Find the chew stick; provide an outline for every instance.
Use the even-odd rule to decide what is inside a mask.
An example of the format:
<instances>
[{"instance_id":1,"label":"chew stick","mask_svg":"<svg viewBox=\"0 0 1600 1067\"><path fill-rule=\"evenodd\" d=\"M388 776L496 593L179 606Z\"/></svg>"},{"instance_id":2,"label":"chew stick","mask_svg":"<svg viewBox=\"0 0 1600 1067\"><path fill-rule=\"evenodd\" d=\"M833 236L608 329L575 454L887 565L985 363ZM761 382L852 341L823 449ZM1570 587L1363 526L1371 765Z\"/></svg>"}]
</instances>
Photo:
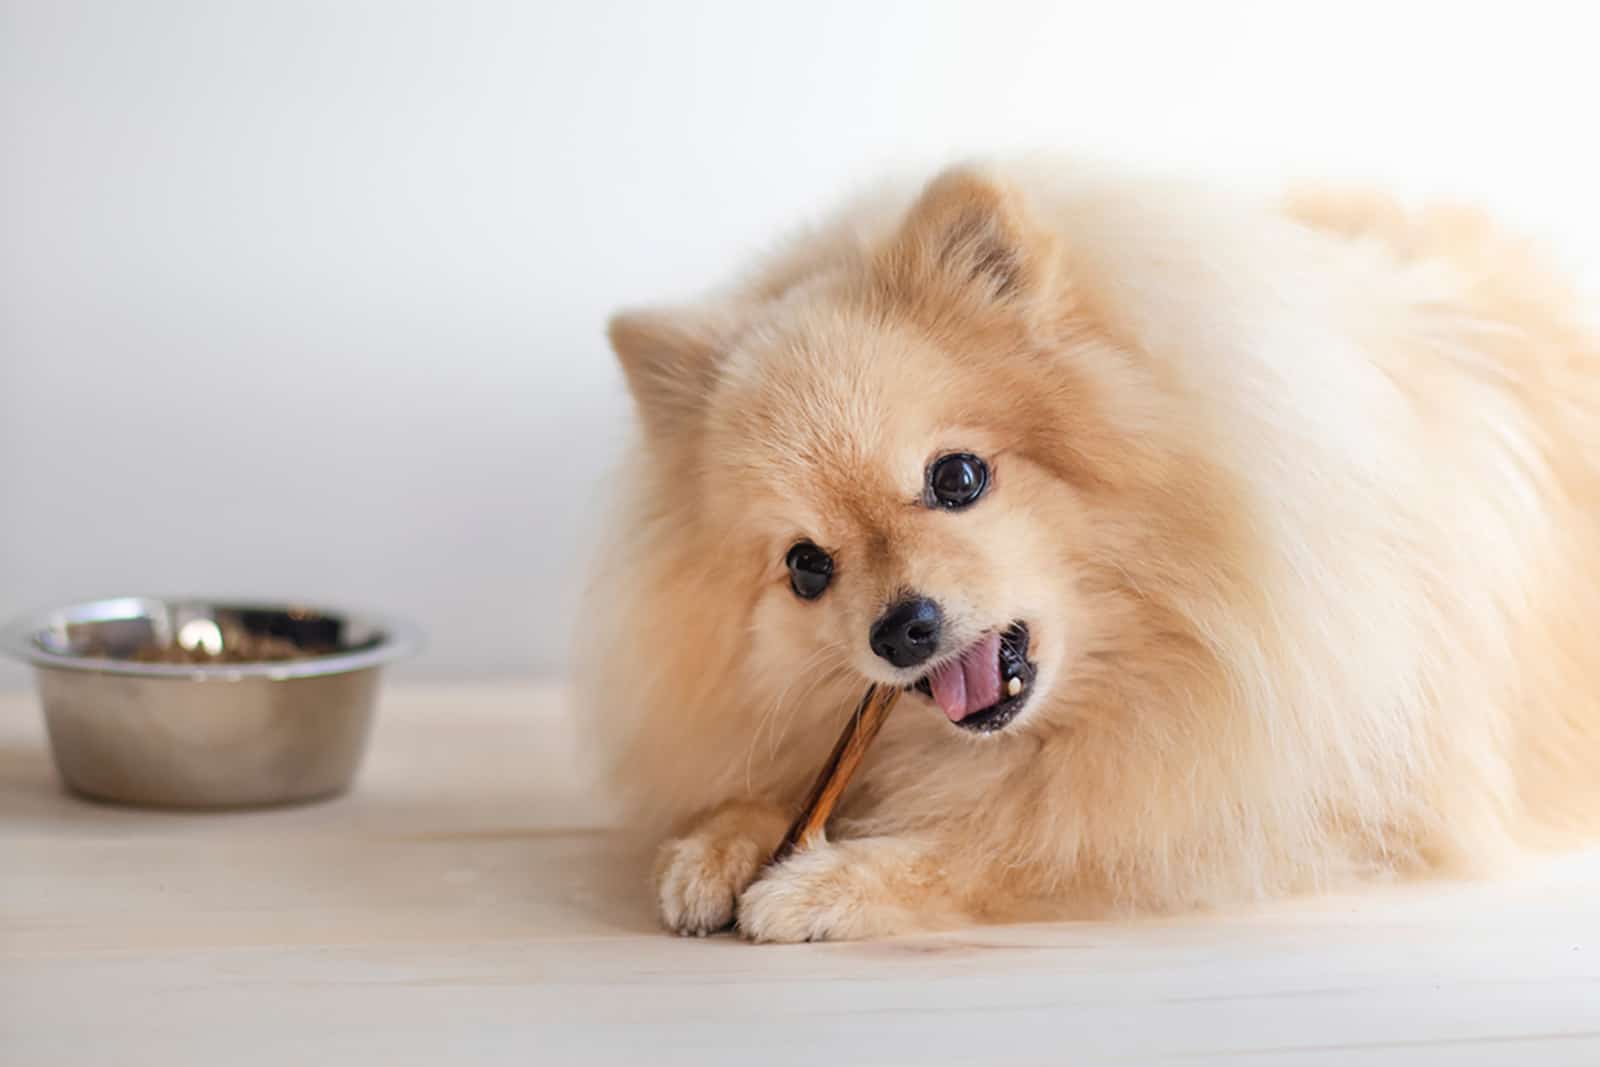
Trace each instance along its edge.
<instances>
[{"instance_id":1,"label":"chew stick","mask_svg":"<svg viewBox=\"0 0 1600 1067\"><path fill-rule=\"evenodd\" d=\"M901 692L897 686L869 685L861 701L842 732L828 760L817 777L786 836L774 853L771 862L777 864L798 849L808 848L823 831L830 816L870 745L886 720Z\"/></svg>"}]
</instances>

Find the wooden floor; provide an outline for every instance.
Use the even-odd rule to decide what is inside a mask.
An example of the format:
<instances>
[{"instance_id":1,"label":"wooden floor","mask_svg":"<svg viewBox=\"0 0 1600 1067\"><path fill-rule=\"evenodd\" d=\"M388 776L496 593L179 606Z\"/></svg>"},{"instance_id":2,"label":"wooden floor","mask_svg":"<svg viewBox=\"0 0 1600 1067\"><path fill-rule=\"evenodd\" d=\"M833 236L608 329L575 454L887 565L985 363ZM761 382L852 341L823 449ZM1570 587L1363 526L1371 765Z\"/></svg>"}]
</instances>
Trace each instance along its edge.
<instances>
[{"instance_id":1,"label":"wooden floor","mask_svg":"<svg viewBox=\"0 0 1600 1067\"><path fill-rule=\"evenodd\" d=\"M32 696L0 695L0 1064L33 1067L56 1064L502 1064L1191 1063L1600 1065L1600 852L1568 859L1508 884L1391 889L1352 898L1305 901L1250 915L1155 923L994 928L870 944L756 947L728 938L683 941L656 931L637 857L603 828L607 817L575 767L572 730L556 691L503 687L396 687L386 694L368 763L354 794L318 807L219 816L148 813L87 804L58 791Z\"/></svg>"}]
</instances>

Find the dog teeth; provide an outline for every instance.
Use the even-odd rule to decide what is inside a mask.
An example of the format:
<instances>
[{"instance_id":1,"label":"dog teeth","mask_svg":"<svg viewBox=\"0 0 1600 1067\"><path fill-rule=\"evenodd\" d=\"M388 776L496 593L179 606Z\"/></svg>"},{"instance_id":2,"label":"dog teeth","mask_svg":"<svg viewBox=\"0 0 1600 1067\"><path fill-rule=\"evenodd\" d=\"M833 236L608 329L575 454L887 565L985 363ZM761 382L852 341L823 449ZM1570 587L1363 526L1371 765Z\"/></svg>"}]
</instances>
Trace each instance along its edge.
<instances>
[{"instance_id":1,"label":"dog teeth","mask_svg":"<svg viewBox=\"0 0 1600 1067\"><path fill-rule=\"evenodd\" d=\"M1007 684L1007 692L1009 696L1014 697L1020 694L1023 688L1023 683L1021 677L1011 677Z\"/></svg>"}]
</instances>

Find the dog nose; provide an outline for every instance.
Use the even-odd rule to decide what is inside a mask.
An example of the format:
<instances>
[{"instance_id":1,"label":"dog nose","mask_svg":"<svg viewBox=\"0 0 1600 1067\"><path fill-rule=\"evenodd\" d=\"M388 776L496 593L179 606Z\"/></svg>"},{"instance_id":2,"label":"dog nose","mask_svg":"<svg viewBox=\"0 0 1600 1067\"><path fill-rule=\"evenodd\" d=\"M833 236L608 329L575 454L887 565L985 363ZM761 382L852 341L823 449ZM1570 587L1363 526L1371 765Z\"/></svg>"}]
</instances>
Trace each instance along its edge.
<instances>
[{"instance_id":1,"label":"dog nose","mask_svg":"<svg viewBox=\"0 0 1600 1067\"><path fill-rule=\"evenodd\" d=\"M872 626L869 637L871 647L876 655L898 668L914 666L928 660L938 648L943 614L936 602L924 597L906 598L891 606Z\"/></svg>"}]
</instances>

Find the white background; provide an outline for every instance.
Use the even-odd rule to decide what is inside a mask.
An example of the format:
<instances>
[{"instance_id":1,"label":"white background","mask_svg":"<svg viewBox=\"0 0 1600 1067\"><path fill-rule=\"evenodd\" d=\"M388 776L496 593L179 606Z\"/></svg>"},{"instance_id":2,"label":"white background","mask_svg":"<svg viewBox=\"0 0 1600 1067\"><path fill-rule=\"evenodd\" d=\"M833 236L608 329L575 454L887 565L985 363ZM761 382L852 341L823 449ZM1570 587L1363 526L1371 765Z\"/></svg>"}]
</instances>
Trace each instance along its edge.
<instances>
[{"instance_id":1,"label":"white background","mask_svg":"<svg viewBox=\"0 0 1600 1067\"><path fill-rule=\"evenodd\" d=\"M1592 265L1600 262L1600 86L1590 5L1483 4L792 3L108 2L5 0L0 50L0 614L116 591L231 591L373 605L415 616L433 636L419 673L489 675L560 669L596 487L617 458L629 411L599 331L615 305L688 295L873 172L997 149L1055 148L1190 165L1224 175L1346 175L1483 199Z\"/></svg>"}]
</instances>

